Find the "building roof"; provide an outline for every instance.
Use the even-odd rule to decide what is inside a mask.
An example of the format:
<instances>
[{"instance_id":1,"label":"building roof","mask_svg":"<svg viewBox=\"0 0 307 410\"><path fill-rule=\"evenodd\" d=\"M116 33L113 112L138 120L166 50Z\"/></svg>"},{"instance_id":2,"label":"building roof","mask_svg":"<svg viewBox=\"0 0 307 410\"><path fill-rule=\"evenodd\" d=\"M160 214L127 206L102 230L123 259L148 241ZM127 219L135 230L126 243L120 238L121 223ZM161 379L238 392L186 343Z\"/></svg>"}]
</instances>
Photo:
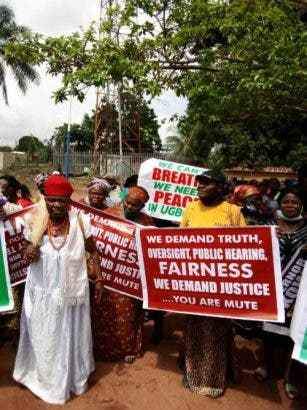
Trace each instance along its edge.
<instances>
[{"instance_id":1,"label":"building roof","mask_svg":"<svg viewBox=\"0 0 307 410\"><path fill-rule=\"evenodd\" d=\"M295 172L292 168L283 166L277 167L265 167L261 169L254 169L241 167L237 166L239 167L236 167L225 169L225 172L233 172L252 173L267 173L290 174L294 174Z\"/></svg>"},{"instance_id":2,"label":"building roof","mask_svg":"<svg viewBox=\"0 0 307 410\"><path fill-rule=\"evenodd\" d=\"M228 169L225 169L225 173L228 178L235 177L242 178L247 180L254 179L260 180L264 179L277 178L281 180L288 179L293 179L297 177L297 173L291 168L283 166L278 167L265 167L261 169L253 169L241 167L236 167Z\"/></svg>"}]
</instances>

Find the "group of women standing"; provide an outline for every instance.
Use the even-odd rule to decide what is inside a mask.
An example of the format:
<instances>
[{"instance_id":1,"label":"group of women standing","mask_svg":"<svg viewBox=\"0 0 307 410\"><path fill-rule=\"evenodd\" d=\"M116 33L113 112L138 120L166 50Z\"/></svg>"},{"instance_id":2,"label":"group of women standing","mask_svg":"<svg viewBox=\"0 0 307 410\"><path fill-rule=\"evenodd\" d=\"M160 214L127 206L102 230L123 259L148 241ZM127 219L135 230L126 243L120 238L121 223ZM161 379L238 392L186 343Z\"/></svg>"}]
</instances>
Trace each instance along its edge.
<instances>
[{"instance_id":1,"label":"group of women standing","mask_svg":"<svg viewBox=\"0 0 307 410\"><path fill-rule=\"evenodd\" d=\"M94 369L95 360L112 361L123 360L130 364L143 353L143 330L144 314L140 301L103 288L100 258L92 235L89 218L70 212L70 199L73 189L68 180L61 175L51 175L40 178L38 186L44 198L40 211L26 233L27 244L25 253L30 263L23 304L19 345L13 375L16 381L25 385L35 394L51 404L64 404L72 394L79 395L86 391L88 377ZM306 258L307 226L303 214L303 203L298 190L292 188L281 191L278 198L279 208L271 219L261 209L260 192L252 186L241 188L234 193L239 206L230 203L224 199L222 178L207 173L198 177L198 188L199 200L189 204L184 213L181 227L241 226L249 224L277 224L280 247L284 295L286 311L286 323L281 326L265 326L262 333L265 355L263 364L255 373L262 380L272 374L272 361L274 346L282 346L288 356L285 378L285 390L290 398L298 397L302 368L300 364L291 360L293 344L289 336L289 327ZM215 398L223 395L234 363L232 352L233 330L231 320L205 317L187 316L184 328L184 385L196 393ZM109 194L114 188L113 180L106 178L94 178L88 186L88 196L82 200L93 208L144 225L154 225L154 221L141 212L148 199L148 194L143 188L136 186L130 187L123 201L117 204L110 204Z\"/></svg>"}]
</instances>

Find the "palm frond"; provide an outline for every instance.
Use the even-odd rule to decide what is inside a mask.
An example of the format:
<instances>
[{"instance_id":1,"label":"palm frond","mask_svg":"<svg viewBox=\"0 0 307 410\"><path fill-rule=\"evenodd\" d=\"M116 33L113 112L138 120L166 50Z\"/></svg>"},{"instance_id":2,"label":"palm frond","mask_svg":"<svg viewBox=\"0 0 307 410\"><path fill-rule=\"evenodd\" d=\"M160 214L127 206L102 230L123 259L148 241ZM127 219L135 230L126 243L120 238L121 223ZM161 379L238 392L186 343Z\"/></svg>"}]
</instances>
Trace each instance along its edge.
<instances>
[{"instance_id":1,"label":"palm frond","mask_svg":"<svg viewBox=\"0 0 307 410\"><path fill-rule=\"evenodd\" d=\"M0 84L2 91L3 97L4 99L6 104L8 104L8 98L6 82L5 74L5 70L3 64L0 63Z\"/></svg>"},{"instance_id":2,"label":"palm frond","mask_svg":"<svg viewBox=\"0 0 307 410\"><path fill-rule=\"evenodd\" d=\"M3 49L7 43L18 38L20 34L30 31L27 27L21 25L17 25L14 20L15 16L13 10L9 7L4 5L0 5L0 55L3 61L2 65L0 60L1 73L0 71L0 86L2 87L2 91L6 105L8 102L7 89L5 79L5 67L10 68L17 83L22 92L25 93L30 82L39 83L39 76L36 70L29 64L21 60L17 60L14 58L5 56Z\"/></svg>"},{"instance_id":3,"label":"palm frond","mask_svg":"<svg viewBox=\"0 0 307 410\"><path fill-rule=\"evenodd\" d=\"M19 87L24 94L27 91L28 85L31 82L38 84L39 80L39 77L36 71L29 65L24 63L22 64L18 64L10 65L10 68Z\"/></svg>"},{"instance_id":4,"label":"palm frond","mask_svg":"<svg viewBox=\"0 0 307 410\"><path fill-rule=\"evenodd\" d=\"M19 67L20 66L10 66L11 70L13 73L15 79L21 91L25 94L27 90L27 81L25 77Z\"/></svg>"},{"instance_id":5,"label":"palm frond","mask_svg":"<svg viewBox=\"0 0 307 410\"><path fill-rule=\"evenodd\" d=\"M19 75L23 75L25 79L25 81L29 82L33 82L37 84L39 83L39 75L35 69L29 64L23 61L17 60L16 60L9 58L10 59L6 59L6 64L10 67L14 74Z\"/></svg>"},{"instance_id":6,"label":"palm frond","mask_svg":"<svg viewBox=\"0 0 307 410\"><path fill-rule=\"evenodd\" d=\"M0 38L2 42L8 41L11 40L16 39L20 34L28 32L29 30L24 26L17 25L15 22L12 22L8 24L1 24L0 22Z\"/></svg>"},{"instance_id":7,"label":"palm frond","mask_svg":"<svg viewBox=\"0 0 307 410\"><path fill-rule=\"evenodd\" d=\"M0 5L0 26L2 26L6 24L9 24L14 20L15 16L13 10L9 7L5 5Z\"/></svg>"}]
</instances>

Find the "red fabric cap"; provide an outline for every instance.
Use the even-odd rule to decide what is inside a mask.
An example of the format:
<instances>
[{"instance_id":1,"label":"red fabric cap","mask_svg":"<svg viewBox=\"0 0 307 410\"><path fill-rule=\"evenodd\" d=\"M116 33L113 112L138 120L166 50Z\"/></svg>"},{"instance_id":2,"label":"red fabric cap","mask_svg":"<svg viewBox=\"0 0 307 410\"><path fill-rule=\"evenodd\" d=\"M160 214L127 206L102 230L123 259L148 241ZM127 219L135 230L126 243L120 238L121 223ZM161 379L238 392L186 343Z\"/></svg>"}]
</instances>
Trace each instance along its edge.
<instances>
[{"instance_id":1,"label":"red fabric cap","mask_svg":"<svg viewBox=\"0 0 307 410\"><path fill-rule=\"evenodd\" d=\"M71 196L73 192L73 188L69 181L63 176L61 175L51 175L45 180L44 187L44 193L46 196L50 196L69 197Z\"/></svg>"}]
</instances>

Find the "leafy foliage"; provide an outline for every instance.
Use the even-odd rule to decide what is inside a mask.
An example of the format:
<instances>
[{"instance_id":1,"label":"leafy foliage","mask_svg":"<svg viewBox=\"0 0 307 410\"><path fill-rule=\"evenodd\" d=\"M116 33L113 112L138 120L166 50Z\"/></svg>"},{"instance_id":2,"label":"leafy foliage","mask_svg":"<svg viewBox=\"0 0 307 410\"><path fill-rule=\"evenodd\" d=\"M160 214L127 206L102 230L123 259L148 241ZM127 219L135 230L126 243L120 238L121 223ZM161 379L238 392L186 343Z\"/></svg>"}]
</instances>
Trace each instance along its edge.
<instances>
[{"instance_id":1,"label":"leafy foliage","mask_svg":"<svg viewBox=\"0 0 307 410\"><path fill-rule=\"evenodd\" d=\"M11 152L12 150L13 149L9 146L3 145L5 146L0 146L0 152Z\"/></svg>"},{"instance_id":2,"label":"leafy foliage","mask_svg":"<svg viewBox=\"0 0 307 410\"><path fill-rule=\"evenodd\" d=\"M7 69L10 69L21 91L25 94L29 82L38 82L39 76L27 58L25 59L17 55L9 54L6 53L6 48L16 42L18 43L21 39L31 35L26 27L15 24L13 11L8 7L4 5L0 5L0 85L2 89L2 93L6 104L8 104L8 94L6 80Z\"/></svg>"},{"instance_id":3,"label":"leafy foliage","mask_svg":"<svg viewBox=\"0 0 307 410\"><path fill-rule=\"evenodd\" d=\"M125 139L133 145L139 138L140 145L139 149L143 152L151 152L160 151L162 145L159 134L159 127L157 118L154 111L142 97L138 97L133 94L125 92L122 96L123 122Z\"/></svg>"},{"instance_id":4,"label":"leafy foliage","mask_svg":"<svg viewBox=\"0 0 307 410\"><path fill-rule=\"evenodd\" d=\"M71 143L75 144L77 150L82 151L91 149L93 142L94 123L93 116L89 116L88 114L85 114L80 125L75 123L71 124L70 135L70 139ZM56 128L51 138L50 143L53 147L63 147L64 143L65 137L68 131L68 124L64 122L64 124Z\"/></svg>"},{"instance_id":5,"label":"leafy foliage","mask_svg":"<svg viewBox=\"0 0 307 410\"><path fill-rule=\"evenodd\" d=\"M238 164L251 166L292 162L296 157L304 158L306 139L307 51L306 42L307 36L306 25L292 0L235 0L223 1L199 0L124 0L119 7L112 6L109 10L109 19L102 23L99 37L94 25L84 32L65 37L46 39L40 36L25 36L23 40L6 47L7 55L23 56L36 63L46 62L50 73L54 75L63 74L63 86L55 95L57 101L63 101L70 93L82 100L86 89L91 86L103 86L108 83L120 83L125 91L132 91L136 95L157 96L164 88L170 88L189 99L189 105L186 117L181 120L179 127L182 137L181 143L192 159L218 162L224 166Z\"/></svg>"},{"instance_id":6,"label":"leafy foliage","mask_svg":"<svg viewBox=\"0 0 307 410\"><path fill-rule=\"evenodd\" d=\"M307 138L306 122L307 118L306 94L307 89L303 83L306 76L307 51L306 46L306 28L288 2L267 1L247 2L232 1L224 10L224 17L218 26L219 40L214 46L214 52L221 55L220 60L215 54L214 65L218 70L215 74L202 71L196 74L191 75L187 82L190 86L188 113L179 126L183 135L193 134L193 141L201 144L206 141L207 147L204 151L204 158L208 159L209 164L220 161L221 166L242 165L253 167L271 164L275 165L286 164L298 166L304 159L302 147L306 144ZM295 155L300 151L300 159Z\"/></svg>"},{"instance_id":7,"label":"leafy foliage","mask_svg":"<svg viewBox=\"0 0 307 410\"><path fill-rule=\"evenodd\" d=\"M46 146L36 137L32 135L28 135L30 136L24 136L19 139L17 144L15 148L16 151L20 151L25 152L31 155L44 153L43 152L46 150Z\"/></svg>"}]
</instances>

